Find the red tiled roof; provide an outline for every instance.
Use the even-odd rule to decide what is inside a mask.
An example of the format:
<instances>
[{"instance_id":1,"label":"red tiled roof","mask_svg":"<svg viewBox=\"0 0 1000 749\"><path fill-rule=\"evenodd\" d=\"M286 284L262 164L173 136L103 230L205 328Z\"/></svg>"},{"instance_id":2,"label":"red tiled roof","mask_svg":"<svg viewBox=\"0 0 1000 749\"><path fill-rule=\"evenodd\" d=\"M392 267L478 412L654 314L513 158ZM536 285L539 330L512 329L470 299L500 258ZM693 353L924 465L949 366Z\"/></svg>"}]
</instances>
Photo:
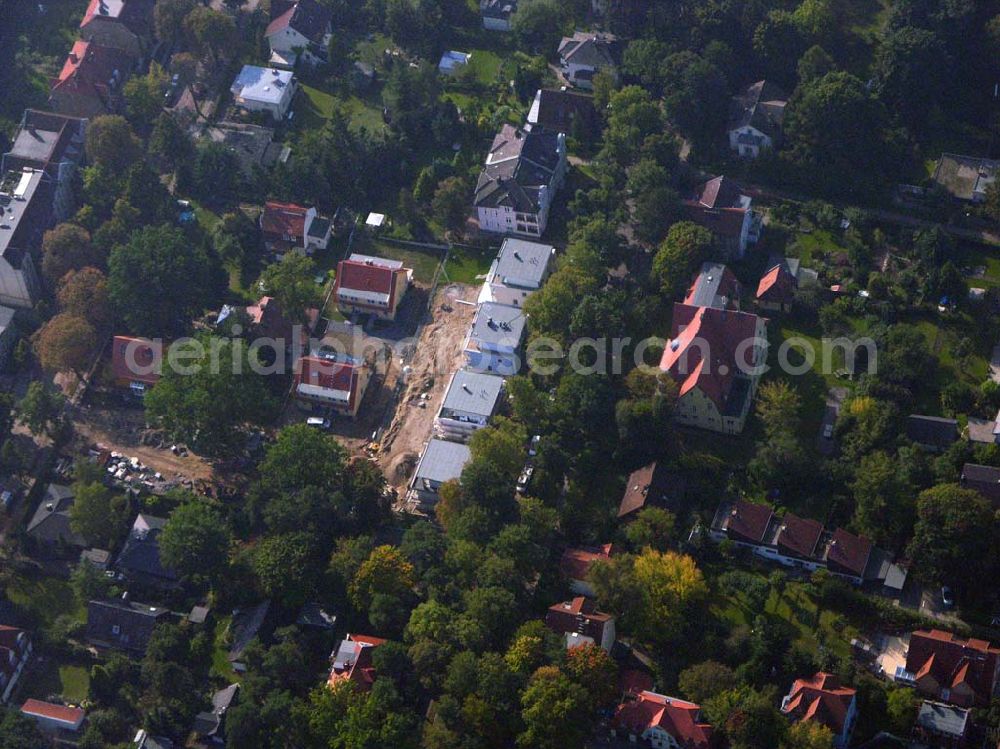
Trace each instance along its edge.
<instances>
[{"instance_id":1,"label":"red tiled roof","mask_svg":"<svg viewBox=\"0 0 1000 749\"><path fill-rule=\"evenodd\" d=\"M780 549L804 558L813 556L823 530L823 525L815 520L801 518L791 513L787 513L782 519L782 526L776 540Z\"/></svg>"},{"instance_id":2,"label":"red tiled roof","mask_svg":"<svg viewBox=\"0 0 1000 749\"><path fill-rule=\"evenodd\" d=\"M628 478L625 491L618 509L618 517L622 518L644 508L647 504L660 505L667 503L668 495L683 495L685 488L685 483L682 477L669 474L661 464L653 462L633 472Z\"/></svg>"},{"instance_id":3,"label":"red tiled roof","mask_svg":"<svg viewBox=\"0 0 1000 749\"><path fill-rule=\"evenodd\" d=\"M741 235L746 209L738 205L741 192L740 187L731 179L721 176L705 182L701 185L690 199L683 201L684 209L690 219L704 226L714 233L725 236L737 236Z\"/></svg>"},{"instance_id":4,"label":"red tiled roof","mask_svg":"<svg viewBox=\"0 0 1000 749\"><path fill-rule=\"evenodd\" d=\"M162 343L140 338L125 336L114 336L112 348L112 371L119 384L127 384L133 382L141 382L152 386L159 380L162 363ZM152 372L145 373L150 367L154 368Z\"/></svg>"},{"instance_id":5,"label":"red tiled roof","mask_svg":"<svg viewBox=\"0 0 1000 749\"><path fill-rule=\"evenodd\" d=\"M52 91L69 90L81 95L88 95L106 100L111 94L109 83L117 74L118 81L123 82L132 66L132 60L125 52L80 39L75 41L56 79L52 80Z\"/></svg>"},{"instance_id":6,"label":"red tiled roof","mask_svg":"<svg viewBox=\"0 0 1000 749\"><path fill-rule=\"evenodd\" d=\"M264 233L272 235L279 239L289 236L294 237L297 241L305 237L305 220L309 209L292 203L284 203L273 201L267 201L261 219L261 228Z\"/></svg>"},{"instance_id":7,"label":"red tiled roof","mask_svg":"<svg viewBox=\"0 0 1000 749\"><path fill-rule=\"evenodd\" d=\"M645 671L633 668L620 670L618 678L619 691L623 693L632 693L637 695L642 692L653 689L653 679L651 675Z\"/></svg>"},{"instance_id":8,"label":"red tiled roof","mask_svg":"<svg viewBox=\"0 0 1000 749\"><path fill-rule=\"evenodd\" d=\"M835 675L823 672L819 672L809 679L800 679L795 681L789 694L789 698L781 710L798 721L815 720L825 725L838 735L843 732L849 708L856 695L856 690L842 686Z\"/></svg>"},{"instance_id":9,"label":"red tiled roof","mask_svg":"<svg viewBox=\"0 0 1000 749\"><path fill-rule=\"evenodd\" d=\"M572 580L585 580L590 568L594 561L609 559L613 553L612 544L606 544L598 548L587 547L583 548L570 548L565 550L560 561L560 571L563 576Z\"/></svg>"},{"instance_id":10,"label":"red tiled roof","mask_svg":"<svg viewBox=\"0 0 1000 749\"><path fill-rule=\"evenodd\" d=\"M293 4L274 18L269 24L266 29L265 36L269 36L288 27L297 7Z\"/></svg>"},{"instance_id":11,"label":"red tiled roof","mask_svg":"<svg viewBox=\"0 0 1000 749\"><path fill-rule=\"evenodd\" d=\"M350 392L349 405L353 410L355 399L358 395L359 373L358 367L350 363L333 361L317 357L301 357L297 362L295 378L296 387L300 384L307 384L331 390Z\"/></svg>"},{"instance_id":12,"label":"red tiled roof","mask_svg":"<svg viewBox=\"0 0 1000 749\"><path fill-rule=\"evenodd\" d=\"M378 646L387 641L383 638L347 633L344 643L354 643L354 658L345 669L339 670L335 668L331 669L327 684L331 686L340 681L347 680L352 681L362 689L366 691L370 689L376 679L376 672L372 664L372 652Z\"/></svg>"},{"instance_id":13,"label":"red tiled roof","mask_svg":"<svg viewBox=\"0 0 1000 749\"><path fill-rule=\"evenodd\" d=\"M784 264L778 264L769 270L760 280L755 298L767 301L784 302L790 298L797 284L794 276L789 272Z\"/></svg>"},{"instance_id":14,"label":"red tiled roof","mask_svg":"<svg viewBox=\"0 0 1000 749\"><path fill-rule=\"evenodd\" d=\"M21 712L29 715L42 717L75 725L84 717L85 711L79 708L65 706L33 699L27 699L21 707Z\"/></svg>"},{"instance_id":15,"label":"red tiled roof","mask_svg":"<svg viewBox=\"0 0 1000 749\"><path fill-rule=\"evenodd\" d=\"M595 603L580 595L570 601L555 604L549 607L545 620L546 625L555 632L562 634L575 632L592 638L597 644L601 643L605 625L614 619L611 615L597 610Z\"/></svg>"},{"instance_id":16,"label":"red tiled roof","mask_svg":"<svg viewBox=\"0 0 1000 749\"><path fill-rule=\"evenodd\" d=\"M741 343L754 338L759 317L750 313L706 307L697 307L675 302L671 340L664 350L659 369L669 372L680 387L678 395L683 396L697 386L723 412L736 374L740 371L750 371L753 365L752 361L747 361L747 355L752 356L754 346L745 346L742 362L737 359L737 350ZM712 361L706 361L702 354L710 355Z\"/></svg>"},{"instance_id":17,"label":"red tiled roof","mask_svg":"<svg viewBox=\"0 0 1000 749\"><path fill-rule=\"evenodd\" d=\"M336 287L338 291L342 288L384 294L392 294L395 283L395 270L385 265L371 264L360 261L344 260L338 264Z\"/></svg>"},{"instance_id":18,"label":"red tiled roof","mask_svg":"<svg viewBox=\"0 0 1000 749\"><path fill-rule=\"evenodd\" d=\"M726 523L727 531L743 540L759 543L762 541L773 513L773 509L769 505L748 502L743 500L735 500Z\"/></svg>"},{"instance_id":19,"label":"red tiled roof","mask_svg":"<svg viewBox=\"0 0 1000 749\"><path fill-rule=\"evenodd\" d=\"M940 689L953 689L963 684L972 691L976 703L983 704L989 701L994 689L995 676L1000 660L1000 649L983 640L958 638L952 633L939 630L919 630L911 633L905 669L915 675L918 683L926 677L931 677Z\"/></svg>"},{"instance_id":20,"label":"red tiled roof","mask_svg":"<svg viewBox=\"0 0 1000 749\"><path fill-rule=\"evenodd\" d=\"M841 528L837 528L834 532L827 556L828 564L832 563L857 576L862 576L864 572L873 546L870 540L862 536L857 536Z\"/></svg>"},{"instance_id":21,"label":"red tiled roof","mask_svg":"<svg viewBox=\"0 0 1000 749\"><path fill-rule=\"evenodd\" d=\"M612 720L612 725L616 728L640 736L647 730L654 727L660 728L676 740L682 749L706 749L710 746L713 733L713 727L700 720L700 708L697 704L647 691L642 691L635 700L629 700L619 705Z\"/></svg>"},{"instance_id":22,"label":"red tiled roof","mask_svg":"<svg viewBox=\"0 0 1000 749\"><path fill-rule=\"evenodd\" d=\"M122 6L116 17L100 12L100 8L107 0L90 0L79 28L84 29L96 18L108 21L120 22L136 34L146 34L151 31L152 13L154 0L120 0Z\"/></svg>"}]
</instances>

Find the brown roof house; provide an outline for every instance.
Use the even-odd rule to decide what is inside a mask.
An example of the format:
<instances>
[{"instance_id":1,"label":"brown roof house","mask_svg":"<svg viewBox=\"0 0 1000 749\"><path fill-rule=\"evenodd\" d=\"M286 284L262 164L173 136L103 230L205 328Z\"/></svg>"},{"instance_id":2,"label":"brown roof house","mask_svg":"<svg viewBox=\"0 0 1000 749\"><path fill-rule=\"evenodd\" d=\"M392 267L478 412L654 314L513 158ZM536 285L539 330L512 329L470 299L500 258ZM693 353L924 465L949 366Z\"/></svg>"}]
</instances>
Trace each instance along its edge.
<instances>
[{"instance_id":1,"label":"brown roof house","mask_svg":"<svg viewBox=\"0 0 1000 749\"><path fill-rule=\"evenodd\" d=\"M848 746L857 718L856 689L842 686L835 675L819 671L809 679L799 679L794 682L790 691L783 699L781 709L784 714L796 722L805 721L816 721L830 729L834 736L834 746L838 749L843 749Z\"/></svg>"},{"instance_id":2,"label":"brown roof house","mask_svg":"<svg viewBox=\"0 0 1000 749\"><path fill-rule=\"evenodd\" d=\"M613 551L613 544L606 544L600 547L591 547L569 548L564 551L560 560L559 570L562 575L569 582L571 590L578 595L596 597L596 593L587 580L588 573L592 564L597 561L607 560L611 558Z\"/></svg>"},{"instance_id":3,"label":"brown roof house","mask_svg":"<svg viewBox=\"0 0 1000 749\"><path fill-rule=\"evenodd\" d=\"M758 307L765 310L781 312L791 312L795 292L798 287L798 280L787 262L783 261L772 266L760 279L755 297Z\"/></svg>"},{"instance_id":4,"label":"brown roof house","mask_svg":"<svg viewBox=\"0 0 1000 749\"><path fill-rule=\"evenodd\" d=\"M1000 509L1000 468L970 463L966 463L963 467L960 478L961 485L965 488L972 489L978 492L991 503L994 509Z\"/></svg>"},{"instance_id":5,"label":"brown roof house","mask_svg":"<svg viewBox=\"0 0 1000 749\"><path fill-rule=\"evenodd\" d=\"M567 648L588 644L595 644L610 652L615 642L615 619L609 614L598 611L594 602L582 596L550 606L544 623L555 632L564 635Z\"/></svg>"},{"instance_id":6,"label":"brown roof house","mask_svg":"<svg viewBox=\"0 0 1000 749\"><path fill-rule=\"evenodd\" d=\"M618 519L630 519L647 505L668 509L675 508L682 501L686 488L686 483L682 477L669 472L664 464L653 462L633 472L628 478L623 496L619 506Z\"/></svg>"},{"instance_id":7,"label":"brown roof house","mask_svg":"<svg viewBox=\"0 0 1000 749\"><path fill-rule=\"evenodd\" d=\"M691 196L681 202L686 218L708 229L712 234L725 259L738 259L743 257L748 246L758 242L762 225L759 215L752 210L752 198L742 192L742 188L730 178L718 176L700 185Z\"/></svg>"},{"instance_id":8,"label":"brown roof house","mask_svg":"<svg viewBox=\"0 0 1000 749\"><path fill-rule=\"evenodd\" d=\"M116 387L127 391L133 396L141 399L145 394L160 378L163 359L163 342L129 336L117 335L112 340L111 365L113 380Z\"/></svg>"},{"instance_id":9,"label":"brown roof house","mask_svg":"<svg viewBox=\"0 0 1000 749\"><path fill-rule=\"evenodd\" d=\"M730 149L743 158L756 158L763 152L780 145L784 115L788 99L788 95L771 81L762 80L754 83L733 98L728 133Z\"/></svg>"},{"instance_id":10,"label":"brown roof house","mask_svg":"<svg viewBox=\"0 0 1000 749\"><path fill-rule=\"evenodd\" d=\"M412 281L412 269L405 268L402 262L383 258L352 253L350 257L338 264L335 286L333 293L340 311L345 314L368 314L382 320L393 320Z\"/></svg>"},{"instance_id":11,"label":"brown roof house","mask_svg":"<svg viewBox=\"0 0 1000 749\"><path fill-rule=\"evenodd\" d=\"M924 696L963 707L985 706L995 694L1000 673L1000 649L983 640L959 638L952 633L934 629L914 631L910 636L905 667L907 678L912 680L919 692Z\"/></svg>"},{"instance_id":12,"label":"brown roof house","mask_svg":"<svg viewBox=\"0 0 1000 749\"><path fill-rule=\"evenodd\" d=\"M700 706L691 702L649 691L643 691L618 706L611 721L612 735L623 739L627 738L631 745L642 739L644 746L675 749L709 749L719 744L715 739L713 727L702 718Z\"/></svg>"},{"instance_id":13,"label":"brown roof house","mask_svg":"<svg viewBox=\"0 0 1000 749\"><path fill-rule=\"evenodd\" d=\"M332 12L329 7L318 0L271 0L271 20L264 34L271 51L270 64L293 69L299 60L311 66L328 60L328 47L331 35Z\"/></svg>"},{"instance_id":14,"label":"brown roof house","mask_svg":"<svg viewBox=\"0 0 1000 749\"><path fill-rule=\"evenodd\" d=\"M310 255L316 250L326 249L331 235L332 225L329 218L319 216L315 207L308 207L274 201L266 201L260 220L260 227L262 231L265 246L269 251L280 255L293 250Z\"/></svg>"},{"instance_id":15,"label":"brown roof house","mask_svg":"<svg viewBox=\"0 0 1000 749\"><path fill-rule=\"evenodd\" d=\"M332 686L342 681L350 681L364 691L371 689L376 677L376 673L372 661L373 650L387 641L382 638L348 633L346 637L331 656L331 668L328 680L328 685Z\"/></svg>"},{"instance_id":16,"label":"brown roof house","mask_svg":"<svg viewBox=\"0 0 1000 749\"><path fill-rule=\"evenodd\" d=\"M49 105L53 111L70 116L88 118L118 112L123 106L122 91L125 82L135 66L135 59L124 51L80 39L75 42L58 75L52 82L49 98Z\"/></svg>"}]
</instances>

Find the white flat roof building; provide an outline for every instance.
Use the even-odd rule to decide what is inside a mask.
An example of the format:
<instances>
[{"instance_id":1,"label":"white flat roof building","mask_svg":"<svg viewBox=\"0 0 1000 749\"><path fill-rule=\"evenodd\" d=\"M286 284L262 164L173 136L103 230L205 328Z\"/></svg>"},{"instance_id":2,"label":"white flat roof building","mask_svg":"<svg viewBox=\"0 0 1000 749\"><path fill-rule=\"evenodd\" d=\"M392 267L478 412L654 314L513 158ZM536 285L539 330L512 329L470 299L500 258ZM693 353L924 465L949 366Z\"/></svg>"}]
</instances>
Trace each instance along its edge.
<instances>
[{"instance_id":1,"label":"white flat roof building","mask_svg":"<svg viewBox=\"0 0 1000 749\"><path fill-rule=\"evenodd\" d=\"M245 65L232 83L231 90L236 104L254 112L268 112L276 121L284 117L289 108L296 89L297 82L294 75L291 71L249 65Z\"/></svg>"}]
</instances>

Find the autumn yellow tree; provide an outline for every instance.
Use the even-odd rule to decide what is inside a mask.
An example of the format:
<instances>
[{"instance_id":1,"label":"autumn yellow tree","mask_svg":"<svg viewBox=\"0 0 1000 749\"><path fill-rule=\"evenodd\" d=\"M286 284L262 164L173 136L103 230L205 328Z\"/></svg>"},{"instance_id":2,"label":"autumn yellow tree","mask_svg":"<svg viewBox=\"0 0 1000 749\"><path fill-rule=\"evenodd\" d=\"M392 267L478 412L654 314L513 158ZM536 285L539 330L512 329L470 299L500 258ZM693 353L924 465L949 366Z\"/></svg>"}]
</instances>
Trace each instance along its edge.
<instances>
[{"instance_id":1,"label":"autumn yellow tree","mask_svg":"<svg viewBox=\"0 0 1000 749\"><path fill-rule=\"evenodd\" d=\"M832 749L834 737L830 729L821 723L814 720L808 720L795 723L790 726L785 739L782 745L782 749Z\"/></svg>"},{"instance_id":2,"label":"autumn yellow tree","mask_svg":"<svg viewBox=\"0 0 1000 749\"><path fill-rule=\"evenodd\" d=\"M396 547L385 545L374 548L366 560L361 564L350 585L349 592L352 601L358 608L366 610L375 596L380 594L399 597L412 589L414 582L413 567Z\"/></svg>"}]
</instances>

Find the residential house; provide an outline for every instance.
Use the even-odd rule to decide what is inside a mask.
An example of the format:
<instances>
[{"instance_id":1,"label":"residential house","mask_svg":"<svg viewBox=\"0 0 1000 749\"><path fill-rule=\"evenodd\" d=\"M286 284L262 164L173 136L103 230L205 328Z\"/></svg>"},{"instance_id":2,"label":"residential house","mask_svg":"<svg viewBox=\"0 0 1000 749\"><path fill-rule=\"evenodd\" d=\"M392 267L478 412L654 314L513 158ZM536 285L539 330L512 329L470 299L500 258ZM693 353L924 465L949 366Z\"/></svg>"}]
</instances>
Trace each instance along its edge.
<instances>
[{"instance_id":1,"label":"residential house","mask_svg":"<svg viewBox=\"0 0 1000 749\"><path fill-rule=\"evenodd\" d=\"M328 685L332 686L344 680L350 681L363 691L369 691L374 682L376 675L372 662L372 652L386 641L382 638L348 633L335 652L331 654L331 668L328 680Z\"/></svg>"},{"instance_id":2,"label":"residential house","mask_svg":"<svg viewBox=\"0 0 1000 749\"><path fill-rule=\"evenodd\" d=\"M74 178L84 158L84 142L87 120L28 108L24 113L10 149L0 160L0 173L11 171L21 172L25 169L40 170L46 179L52 182L52 217L55 222L66 221L75 212Z\"/></svg>"},{"instance_id":3,"label":"residential house","mask_svg":"<svg viewBox=\"0 0 1000 749\"><path fill-rule=\"evenodd\" d=\"M742 432L757 388L767 351L766 320L753 314L714 307L700 307L676 302L674 306L672 333L660 363L660 370L669 373L680 389L674 418L680 423L726 434L736 435Z\"/></svg>"},{"instance_id":4,"label":"residential house","mask_svg":"<svg viewBox=\"0 0 1000 749\"><path fill-rule=\"evenodd\" d=\"M498 253L491 265L480 293L479 302L494 302L519 308L529 296L540 288L550 274L552 261L555 255L555 248L549 245L509 237L504 240Z\"/></svg>"},{"instance_id":5,"label":"residential house","mask_svg":"<svg viewBox=\"0 0 1000 749\"><path fill-rule=\"evenodd\" d=\"M191 733L194 734L194 743L187 746L204 747L225 746L225 725L226 715L229 709L236 701L240 687L237 682L213 693L211 710L199 713L195 718Z\"/></svg>"},{"instance_id":6,"label":"residential house","mask_svg":"<svg viewBox=\"0 0 1000 749\"><path fill-rule=\"evenodd\" d=\"M238 106L250 112L260 112L268 114L274 122L282 120L288 112L298 85L296 78L291 71L248 65L244 65L230 87L234 103Z\"/></svg>"},{"instance_id":7,"label":"residential house","mask_svg":"<svg viewBox=\"0 0 1000 749\"><path fill-rule=\"evenodd\" d=\"M135 58L122 50L81 39L75 42L58 75L52 82L48 103L53 112L80 118L89 118L119 112L123 106L123 87L135 66Z\"/></svg>"},{"instance_id":8,"label":"residential house","mask_svg":"<svg viewBox=\"0 0 1000 749\"><path fill-rule=\"evenodd\" d=\"M270 252L280 255L292 250L311 255L314 251L327 249L333 225L329 218L319 216L315 207L305 207L290 203L267 201L260 218L260 222L265 248Z\"/></svg>"},{"instance_id":9,"label":"residential house","mask_svg":"<svg viewBox=\"0 0 1000 749\"><path fill-rule=\"evenodd\" d=\"M834 746L838 749L845 749L848 745L857 720L856 690L842 685L838 677L829 673L819 672L808 679L798 679L794 682L790 691L782 700L781 711L795 722L815 721L830 729L834 737Z\"/></svg>"},{"instance_id":10,"label":"residential house","mask_svg":"<svg viewBox=\"0 0 1000 749\"><path fill-rule=\"evenodd\" d=\"M954 419L914 414L907 417L906 430L907 438L918 445L932 452L942 452L958 439L959 434L957 421Z\"/></svg>"},{"instance_id":11,"label":"residential house","mask_svg":"<svg viewBox=\"0 0 1000 749\"><path fill-rule=\"evenodd\" d=\"M613 736L628 740L631 745L641 740L654 749L709 749L718 745L714 737L713 727L704 721L701 715L701 707L695 703L645 690L631 696L618 706L611 720L611 731Z\"/></svg>"},{"instance_id":12,"label":"residential house","mask_svg":"<svg viewBox=\"0 0 1000 749\"><path fill-rule=\"evenodd\" d=\"M539 237L544 233L554 195L563 183L567 166L565 134L538 130L526 131L505 123L492 143L476 187L474 204L481 231Z\"/></svg>"},{"instance_id":13,"label":"residential house","mask_svg":"<svg viewBox=\"0 0 1000 749\"><path fill-rule=\"evenodd\" d=\"M8 367L12 353L18 337L17 327L14 323L15 311L9 307L0 306L0 372Z\"/></svg>"},{"instance_id":14,"label":"residential house","mask_svg":"<svg viewBox=\"0 0 1000 749\"><path fill-rule=\"evenodd\" d=\"M563 37L558 48L560 72L567 81L577 87L587 89L593 89L593 78L599 72L608 73L617 81L616 50L618 43L616 36L603 32L593 32L577 31L570 37Z\"/></svg>"},{"instance_id":15,"label":"residential house","mask_svg":"<svg viewBox=\"0 0 1000 749\"><path fill-rule=\"evenodd\" d=\"M482 373L488 372L505 376L515 375L519 371L521 362L519 354L525 331L526 317L520 308L488 302L479 305L463 347L467 368Z\"/></svg>"},{"instance_id":16,"label":"residential house","mask_svg":"<svg viewBox=\"0 0 1000 749\"><path fill-rule=\"evenodd\" d=\"M772 266L760 279L755 297L758 307L765 310L780 312L790 312L794 301L795 292L798 287L798 280L787 263L782 262Z\"/></svg>"},{"instance_id":17,"label":"residential house","mask_svg":"<svg viewBox=\"0 0 1000 749\"><path fill-rule=\"evenodd\" d=\"M367 314L383 320L393 320L406 293L412 282L412 269L405 268L402 262L383 258L352 253L348 259L339 262L333 294L339 309L344 315Z\"/></svg>"},{"instance_id":18,"label":"residential house","mask_svg":"<svg viewBox=\"0 0 1000 749\"><path fill-rule=\"evenodd\" d=\"M780 145L784 115L788 99L788 95L772 82L761 80L751 85L733 98L728 133L730 149L745 158L757 158L762 152L770 150Z\"/></svg>"},{"instance_id":19,"label":"residential house","mask_svg":"<svg viewBox=\"0 0 1000 749\"><path fill-rule=\"evenodd\" d=\"M143 59L149 52L154 38L154 10L155 0L90 0L79 28L81 39L123 51L135 59Z\"/></svg>"},{"instance_id":20,"label":"residential house","mask_svg":"<svg viewBox=\"0 0 1000 749\"><path fill-rule=\"evenodd\" d=\"M618 520L630 520L640 511L647 506L675 509L684 496L686 485L683 477L670 473L663 463L653 462L633 472L626 481L626 488L619 506Z\"/></svg>"},{"instance_id":21,"label":"residential house","mask_svg":"<svg viewBox=\"0 0 1000 749\"><path fill-rule=\"evenodd\" d=\"M972 721L969 709L954 706L932 701L923 701L918 711L913 731L914 738L923 746L938 749L959 749L967 745Z\"/></svg>"},{"instance_id":22,"label":"residential house","mask_svg":"<svg viewBox=\"0 0 1000 749\"><path fill-rule=\"evenodd\" d=\"M1000 411L993 420L987 420L974 417L968 417L967 424L967 437L970 442L982 444L1000 444Z\"/></svg>"},{"instance_id":23,"label":"residential house","mask_svg":"<svg viewBox=\"0 0 1000 749\"><path fill-rule=\"evenodd\" d=\"M825 569L858 585L867 582L878 582L890 588L901 587L900 577L905 581L905 571L892 563L889 553L875 547L869 539L851 533L841 528L828 531L817 521L801 518L791 513L778 516L769 505L738 500L723 500L717 509L710 528L710 536L717 541L728 540L751 551L762 558L790 567L813 571Z\"/></svg>"},{"instance_id":24,"label":"residential house","mask_svg":"<svg viewBox=\"0 0 1000 749\"><path fill-rule=\"evenodd\" d=\"M227 659L236 673L245 673L247 668L243 655L248 645L264 631L267 624L270 629L268 616L271 604L270 600L265 600L246 609L234 609L232 615L229 631L230 647L227 655Z\"/></svg>"},{"instance_id":25,"label":"residential house","mask_svg":"<svg viewBox=\"0 0 1000 749\"><path fill-rule=\"evenodd\" d=\"M996 160L948 153L943 153L936 167L932 180L939 188L960 202L983 203L986 199L987 189L996 181L1000 165L1000 160Z\"/></svg>"},{"instance_id":26,"label":"residential house","mask_svg":"<svg viewBox=\"0 0 1000 749\"><path fill-rule=\"evenodd\" d=\"M311 66L328 61L328 49L331 37L332 9L318 0L271 0L271 20L264 33L271 51L270 64L293 69L299 61Z\"/></svg>"},{"instance_id":27,"label":"residential house","mask_svg":"<svg viewBox=\"0 0 1000 749\"><path fill-rule=\"evenodd\" d=\"M340 361L314 356L307 356L296 359L293 389L294 396L302 407L355 418L359 412L371 375L371 369L367 364L350 361Z\"/></svg>"},{"instance_id":28,"label":"residential house","mask_svg":"<svg viewBox=\"0 0 1000 749\"><path fill-rule=\"evenodd\" d=\"M0 172L0 305L21 309L31 309L41 292L41 285L35 266L33 256L40 244L44 231L51 226L52 187L41 170L23 169Z\"/></svg>"},{"instance_id":29,"label":"residential house","mask_svg":"<svg viewBox=\"0 0 1000 749\"><path fill-rule=\"evenodd\" d=\"M81 564L85 562L102 572L107 570L111 561L111 554L108 550L92 547L82 551L79 560Z\"/></svg>"},{"instance_id":30,"label":"residential house","mask_svg":"<svg viewBox=\"0 0 1000 749\"><path fill-rule=\"evenodd\" d=\"M471 458L469 449L465 444L433 438L428 442L410 482L410 490L418 501L427 505L437 503L440 486L449 480L458 480L465 465Z\"/></svg>"},{"instance_id":31,"label":"residential house","mask_svg":"<svg viewBox=\"0 0 1000 749\"><path fill-rule=\"evenodd\" d=\"M167 522L165 518L139 513L134 522L129 535L115 563L115 568L129 583L143 587L166 589L175 588L179 583L179 576L176 571L165 567L161 562L158 539Z\"/></svg>"},{"instance_id":32,"label":"residential house","mask_svg":"<svg viewBox=\"0 0 1000 749\"><path fill-rule=\"evenodd\" d=\"M905 670L918 691L926 697L966 708L986 705L996 693L1000 671L1000 649L987 641L969 638L963 639L949 632L933 629L916 631L911 634L906 657Z\"/></svg>"},{"instance_id":33,"label":"residential house","mask_svg":"<svg viewBox=\"0 0 1000 749\"><path fill-rule=\"evenodd\" d=\"M253 176L257 169L270 167L280 160L283 146L274 142L274 131L270 128L253 124L226 121L208 126L203 130L203 136L213 142L223 145L236 159L243 176Z\"/></svg>"},{"instance_id":34,"label":"residential house","mask_svg":"<svg viewBox=\"0 0 1000 749\"><path fill-rule=\"evenodd\" d=\"M443 75L452 76L456 74L462 69L466 68L471 58L471 54L453 50L447 50L442 53L438 66L438 72Z\"/></svg>"},{"instance_id":35,"label":"residential house","mask_svg":"<svg viewBox=\"0 0 1000 749\"><path fill-rule=\"evenodd\" d=\"M586 644L597 644L609 653L615 642L615 621L612 615L597 610L596 605L593 601L582 596L578 596L569 601L555 604L549 607L544 623L553 631L564 636L568 647Z\"/></svg>"},{"instance_id":36,"label":"residential house","mask_svg":"<svg viewBox=\"0 0 1000 749\"><path fill-rule=\"evenodd\" d=\"M596 597L596 593L588 581L588 575L593 562L611 559L613 552L613 545L609 543L599 547L591 547L569 548L564 551L560 559L559 569L562 576L569 582L570 588L575 594L590 597Z\"/></svg>"},{"instance_id":37,"label":"residential house","mask_svg":"<svg viewBox=\"0 0 1000 749\"><path fill-rule=\"evenodd\" d=\"M759 240L762 225L760 216L752 210L752 198L742 192L742 188L730 178L718 176L700 185L691 196L681 202L685 217L709 230L725 259L739 259L743 257L748 246Z\"/></svg>"},{"instance_id":38,"label":"residential house","mask_svg":"<svg viewBox=\"0 0 1000 749\"><path fill-rule=\"evenodd\" d=\"M118 335L113 337L111 366L114 385L118 388L127 389L130 394L141 399L148 390L160 380L163 357L163 342L128 336Z\"/></svg>"},{"instance_id":39,"label":"residential house","mask_svg":"<svg viewBox=\"0 0 1000 749\"><path fill-rule=\"evenodd\" d=\"M536 93L526 119L526 129L540 128L550 132L566 134L570 137L585 141L591 140L601 132L601 122L591 95L570 91L564 87L560 89L539 89Z\"/></svg>"},{"instance_id":40,"label":"residential house","mask_svg":"<svg viewBox=\"0 0 1000 749\"><path fill-rule=\"evenodd\" d=\"M34 699L27 699L20 708L21 715L34 719L40 732L54 742L74 744L73 737L81 731L86 714L83 709Z\"/></svg>"},{"instance_id":41,"label":"residential house","mask_svg":"<svg viewBox=\"0 0 1000 749\"><path fill-rule=\"evenodd\" d=\"M7 704L20 678L32 655L33 647L31 639L27 632L18 628L6 625L0 625L0 703Z\"/></svg>"},{"instance_id":42,"label":"residential house","mask_svg":"<svg viewBox=\"0 0 1000 749\"><path fill-rule=\"evenodd\" d=\"M145 729L141 729L136 732L133 741L134 749L175 749L176 745L172 740L166 737L148 733Z\"/></svg>"},{"instance_id":43,"label":"residential house","mask_svg":"<svg viewBox=\"0 0 1000 749\"><path fill-rule=\"evenodd\" d=\"M166 620L170 615L168 609L130 601L126 592L120 599L102 600L92 600L88 603L87 612L86 639L89 644L101 650L115 650L122 651L131 657L142 657L157 624Z\"/></svg>"},{"instance_id":44,"label":"residential house","mask_svg":"<svg viewBox=\"0 0 1000 749\"><path fill-rule=\"evenodd\" d=\"M56 551L67 547L81 549L87 546L86 540L78 533L72 529L70 521L70 510L74 501L72 488L57 484L49 484L34 514L28 523L26 533L34 542L50 551Z\"/></svg>"},{"instance_id":45,"label":"residential house","mask_svg":"<svg viewBox=\"0 0 1000 749\"><path fill-rule=\"evenodd\" d=\"M480 0L480 13L484 28L488 30L501 31L511 31L511 20L517 9L517 0Z\"/></svg>"},{"instance_id":46,"label":"residential house","mask_svg":"<svg viewBox=\"0 0 1000 749\"><path fill-rule=\"evenodd\" d=\"M504 388L504 379L497 376L464 370L460 370L452 375L439 411L434 420L434 433L444 439L465 442L476 431L486 426L496 411L503 398Z\"/></svg>"},{"instance_id":47,"label":"residential house","mask_svg":"<svg viewBox=\"0 0 1000 749\"><path fill-rule=\"evenodd\" d=\"M994 509L1000 509L1000 468L969 463L965 463L961 473L960 482L964 488L972 489L978 492L991 503Z\"/></svg>"},{"instance_id":48,"label":"residential house","mask_svg":"<svg viewBox=\"0 0 1000 749\"><path fill-rule=\"evenodd\" d=\"M716 262L705 262L689 288L684 299L684 304L696 307L710 307L720 309L739 309L742 286L731 271L723 264Z\"/></svg>"}]
</instances>

